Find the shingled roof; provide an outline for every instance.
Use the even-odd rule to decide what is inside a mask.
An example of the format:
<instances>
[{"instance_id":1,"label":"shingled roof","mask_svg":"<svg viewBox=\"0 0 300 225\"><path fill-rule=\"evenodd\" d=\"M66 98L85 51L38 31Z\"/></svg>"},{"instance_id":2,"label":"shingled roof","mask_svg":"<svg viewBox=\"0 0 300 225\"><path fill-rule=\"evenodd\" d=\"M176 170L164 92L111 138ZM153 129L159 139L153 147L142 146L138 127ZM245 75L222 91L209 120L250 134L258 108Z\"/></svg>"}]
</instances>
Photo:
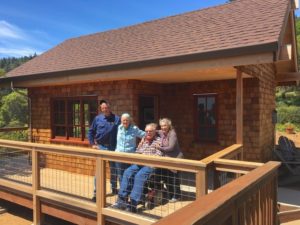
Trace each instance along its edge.
<instances>
[{"instance_id":1,"label":"shingled roof","mask_svg":"<svg viewBox=\"0 0 300 225\"><path fill-rule=\"evenodd\" d=\"M98 68L99 70L103 67L108 66L114 67L116 65L139 62L143 62L156 59L165 59L174 57L220 51L221 50L233 50L244 47L251 46L257 46L272 43L276 46L289 8L291 3L290 0L236 0L231 3L156 20L115 30L93 34L67 40L39 56L8 73L6 77L13 77L37 74L45 74L54 72L69 71L92 68Z\"/></svg>"}]
</instances>

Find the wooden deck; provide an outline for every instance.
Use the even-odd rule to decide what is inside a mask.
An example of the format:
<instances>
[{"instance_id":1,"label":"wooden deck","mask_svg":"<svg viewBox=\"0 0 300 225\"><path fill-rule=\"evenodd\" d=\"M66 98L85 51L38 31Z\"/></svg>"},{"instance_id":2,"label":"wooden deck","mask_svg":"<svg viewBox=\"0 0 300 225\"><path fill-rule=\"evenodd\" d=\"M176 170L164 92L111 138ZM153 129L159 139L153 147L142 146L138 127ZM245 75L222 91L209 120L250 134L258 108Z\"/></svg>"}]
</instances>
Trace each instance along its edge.
<instances>
[{"instance_id":1,"label":"wooden deck","mask_svg":"<svg viewBox=\"0 0 300 225\"><path fill-rule=\"evenodd\" d=\"M94 188L94 176L83 175L55 169L47 168L43 168L40 170L41 190L45 189L53 191L59 193L66 194L71 196L80 198L87 201L91 201L93 196ZM182 197L180 201L174 203L170 203L166 201L161 205L157 206L152 209L148 209L139 204L138 211L140 216L158 219L166 216L187 205L192 202L195 198L195 187L191 186L182 185L181 188L182 193ZM13 173L9 170L2 168L0 170L1 174L0 177L7 180L30 185L31 186L32 182L32 178L31 165L27 166L29 167L24 168L22 173ZM116 202L118 195L106 194L106 207L109 207ZM108 179L106 182L106 189L109 190L110 188L110 183ZM26 159L27 156L24 155L23 157Z\"/></svg>"},{"instance_id":2,"label":"wooden deck","mask_svg":"<svg viewBox=\"0 0 300 225\"><path fill-rule=\"evenodd\" d=\"M0 186L0 198L17 203L33 209L33 218L34 224L42 224L42 213L59 217L76 224L105 224L109 221L115 224L169 224L193 224L197 221L201 224L215 224L216 220L221 224L247 224L259 225L263 221L274 225L277 217L277 194L275 190L277 186L276 177L279 163L270 163L266 164L240 161L242 154L242 146L237 144L229 147L201 161L179 159L160 157L161 158L141 155L92 150L85 148L70 147L0 140L0 146L30 152L32 161L26 159L26 153L20 156L12 155L11 161L6 159L0 166L1 171ZM183 195L181 201L174 203L164 202L150 210L140 207L137 213L130 213L109 207L118 200L116 195L109 195L109 182L106 177L106 161L115 161L149 166L157 168L165 168L179 171L183 174L188 173L193 175L192 186L182 182L181 188ZM96 161L96 173L97 199L96 203L91 201L94 184L94 177L41 166L39 154L58 154L77 157L87 157ZM23 162L22 167L15 162ZM213 192L207 195L211 187ZM230 206L224 203L230 202ZM208 185L211 180L212 186ZM182 177L187 178L184 174Z\"/></svg>"}]
</instances>

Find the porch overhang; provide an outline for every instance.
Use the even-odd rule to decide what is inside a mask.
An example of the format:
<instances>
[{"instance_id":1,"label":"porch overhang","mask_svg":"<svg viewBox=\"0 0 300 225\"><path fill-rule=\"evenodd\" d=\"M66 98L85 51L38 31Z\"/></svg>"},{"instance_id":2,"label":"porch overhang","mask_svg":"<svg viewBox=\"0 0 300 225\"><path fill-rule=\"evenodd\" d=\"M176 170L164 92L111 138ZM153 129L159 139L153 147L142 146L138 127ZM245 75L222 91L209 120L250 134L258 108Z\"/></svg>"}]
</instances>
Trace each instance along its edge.
<instances>
[{"instance_id":1,"label":"porch overhang","mask_svg":"<svg viewBox=\"0 0 300 225\"><path fill-rule=\"evenodd\" d=\"M281 73L277 74L276 78L277 86L294 85L298 85L300 82L300 72L291 72L289 73Z\"/></svg>"},{"instance_id":2,"label":"porch overhang","mask_svg":"<svg viewBox=\"0 0 300 225\"><path fill-rule=\"evenodd\" d=\"M274 57L274 52L270 51L266 52L238 55L242 52L236 52L233 56L213 58L207 55L207 58L196 59L190 58L191 61L183 60L166 61L165 64L158 62L151 64L151 62L142 62L131 65L121 65L109 68L92 68L77 70L62 71L58 72L12 77L5 77L1 79L0 87L10 86L11 82L13 82L15 87L28 87L49 86L70 84L119 80L126 80L130 79L161 83L174 83L200 81L236 79L236 71L235 66L244 65L268 63L273 63ZM264 50L270 50L275 47L274 43L272 46L266 46ZM243 77L249 77L251 76L245 75Z\"/></svg>"}]
</instances>

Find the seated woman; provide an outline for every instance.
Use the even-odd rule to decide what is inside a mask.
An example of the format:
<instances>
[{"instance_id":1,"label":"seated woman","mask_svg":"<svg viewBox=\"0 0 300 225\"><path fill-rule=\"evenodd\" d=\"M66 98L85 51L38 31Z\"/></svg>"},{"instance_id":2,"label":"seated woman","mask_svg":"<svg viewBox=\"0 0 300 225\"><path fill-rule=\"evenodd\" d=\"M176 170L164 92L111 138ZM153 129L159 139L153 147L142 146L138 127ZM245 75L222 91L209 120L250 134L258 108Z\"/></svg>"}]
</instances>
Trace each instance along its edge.
<instances>
[{"instance_id":1,"label":"seated woman","mask_svg":"<svg viewBox=\"0 0 300 225\"><path fill-rule=\"evenodd\" d=\"M126 169L123 175L119 192L118 193L118 198L117 202L112 207L120 209L125 209L131 212L136 212L136 208L138 204L141 200L145 183L148 179L150 175L154 172L154 168L146 166L132 165ZM163 156L163 153L159 150L161 142L160 138L156 132L157 124L151 123L146 126L145 130L146 134L143 143L139 145L136 152L141 154L157 156ZM128 197L130 197L130 203L128 203Z\"/></svg>"},{"instance_id":2,"label":"seated woman","mask_svg":"<svg viewBox=\"0 0 300 225\"><path fill-rule=\"evenodd\" d=\"M180 149L176 133L173 127L172 128L172 123L170 119L166 118L162 118L164 119L160 119L159 124L161 128L162 129L158 131L158 133L161 139L161 143L160 150L168 157L180 158L184 157ZM180 191L180 181L178 172L173 170L164 170L165 175L166 179L166 184L168 192L169 202L176 202L180 197L181 196Z\"/></svg>"},{"instance_id":3,"label":"seated woman","mask_svg":"<svg viewBox=\"0 0 300 225\"><path fill-rule=\"evenodd\" d=\"M132 124L132 120L131 116L127 113L123 113L121 117L121 123L118 128L117 137L116 152L122 152L131 153L135 152L136 148L136 141L137 137L140 138L144 137L145 133L145 132L141 130L136 126ZM116 165L117 173L119 180L119 184L121 184L122 177L124 172L124 171L131 165L126 163L116 162L115 165Z\"/></svg>"}]
</instances>

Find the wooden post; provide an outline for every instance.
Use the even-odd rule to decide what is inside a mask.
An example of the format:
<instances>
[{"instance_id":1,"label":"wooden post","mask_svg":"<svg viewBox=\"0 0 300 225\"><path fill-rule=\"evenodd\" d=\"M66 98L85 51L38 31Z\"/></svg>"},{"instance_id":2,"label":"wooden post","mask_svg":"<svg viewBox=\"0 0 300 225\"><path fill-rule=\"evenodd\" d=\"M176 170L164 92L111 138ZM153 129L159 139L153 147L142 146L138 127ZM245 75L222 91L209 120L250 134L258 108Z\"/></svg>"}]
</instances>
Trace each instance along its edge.
<instances>
[{"instance_id":1,"label":"wooden post","mask_svg":"<svg viewBox=\"0 0 300 225\"><path fill-rule=\"evenodd\" d=\"M106 169L105 162L102 158L98 157L96 159L96 195L97 215L97 225L105 225L105 218L103 214L102 213L102 208L104 208L106 204Z\"/></svg>"},{"instance_id":2,"label":"wooden post","mask_svg":"<svg viewBox=\"0 0 300 225\"><path fill-rule=\"evenodd\" d=\"M243 83L242 72L238 70L237 69L236 88L236 143L239 144L243 144Z\"/></svg>"},{"instance_id":3,"label":"wooden post","mask_svg":"<svg viewBox=\"0 0 300 225\"><path fill-rule=\"evenodd\" d=\"M39 154L34 148L32 151L32 179L33 197L33 219L34 225L41 225L41 205L39 197L36 194L39 189L40 189L40 179L39 160Z\"/></svg>"},{"instance_id":4,"label":"wooden post","mask_svg":"<svg viewBox=\"0 0 300 225\"><path fill-rule=\"evenodd\" d=\"M197 199L202 196L206 194L207 194L208 185L207 184L207 169L205 168L203 168L197 172L196 175L196 179L195 177L196 183L196 199Z\"/></svg>"}]
</instances>

